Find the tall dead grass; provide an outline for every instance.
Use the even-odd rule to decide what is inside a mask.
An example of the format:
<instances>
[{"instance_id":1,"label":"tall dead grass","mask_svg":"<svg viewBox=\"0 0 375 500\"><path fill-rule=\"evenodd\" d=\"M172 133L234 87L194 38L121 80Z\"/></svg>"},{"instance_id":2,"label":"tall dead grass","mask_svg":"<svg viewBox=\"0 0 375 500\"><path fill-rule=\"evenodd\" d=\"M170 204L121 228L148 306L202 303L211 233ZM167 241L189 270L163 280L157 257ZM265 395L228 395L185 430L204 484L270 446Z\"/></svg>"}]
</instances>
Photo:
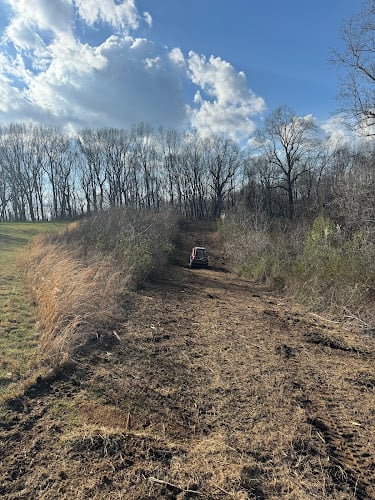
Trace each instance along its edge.
<instances>
[{"instance_id":1,"label":"tall dead grass","mask_svg":"<svg viewBox=\"0 0 375 500\"><path fill-rule=\"evenodd\" d=\"M326 217L320 216L311 223L304 221L293 224L284 224L267 221L257 221L244 211L227 216L220 228L225 241L225 247L234 271L251 279L265 282L275 289L283 290L295 297L311 309L317 311L324 311L356 320L363 325L373 325L375 321L375 311L373 305L375 290L375 244L373 231L367 227L363 227L353 234L346 231Z\"/></svg>"},{"instance_id":2,"label":"tall dead grass","mask_svg":"<svg viewBox=\"0 0 375 500\"><path fill-rule=\"evenodd\" d=\"M126 316L127 312L124 306L124 296L134 289L149 276L164 268L173 249L172 238L176 232L177 220L170 214L142 214L124 210L114 210L72 225L65 231L56 235L40 236L35 238L19 261L27 285L38 308L39 327L42 333L40 338L38 362L56 369L73 360L75 354L96 341L114 339L116 330Z\"/></svg>"}]
</instances>

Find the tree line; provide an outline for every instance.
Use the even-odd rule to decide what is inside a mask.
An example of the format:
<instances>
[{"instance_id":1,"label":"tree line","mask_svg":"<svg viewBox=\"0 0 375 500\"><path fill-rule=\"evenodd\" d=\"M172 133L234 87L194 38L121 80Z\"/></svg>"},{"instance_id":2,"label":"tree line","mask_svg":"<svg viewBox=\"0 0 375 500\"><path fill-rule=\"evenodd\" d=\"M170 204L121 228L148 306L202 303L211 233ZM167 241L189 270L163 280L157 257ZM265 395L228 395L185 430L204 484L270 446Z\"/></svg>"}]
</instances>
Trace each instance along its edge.
<instances>
[{"instance_id":1,"label":"tree line","mask_svg":"<svg viewBox=\"0 0 375 500\"><path fill-rule=\"evenodd\" d=\"M355 148L341 145L334 148L320 134L311 117L299 118L287 107L280 107L270 115L254 138L255 148L244 148L227 137L215 135L203 138L193 131L181 132L174 129L155 129L143 122L129 129L84 129L74 136L68 136L59 129L48 126L25 124L14 124L0 128L0 221L16 221L56 219L73 219L83 215L99 212L109 207L125 206L158 210L168 207L191 219L217 218L226 210L241 205L272 218L294 219L303 216L319 213L328 206L339 214L344 199L351 204L351 212L362 210L369 219L373 218L370 207L374 205L374 178L373 167L375 156L372 142L365 142Z\"/></svg>"},{"instance_id":2,"label":"tree line","mask_svg":"<svg viewBox=\"0 0 375 500\"><path fill-rule=\"evenodd\" d=\"M0 129L0 220L18 220L69 219L103 210L108 207L125 206L158 210L163 207L174 207L187 216L196 219L219 215L224 207L232 201L244 159L243 152L235 142L227 138L215 136L203 139L193 132L180 133L175 130L154 130L150 125L141 123L128 130L120 129L85 129L72 138L54 127L26 124L14 124Z\"/></svg>"}]
</instances>

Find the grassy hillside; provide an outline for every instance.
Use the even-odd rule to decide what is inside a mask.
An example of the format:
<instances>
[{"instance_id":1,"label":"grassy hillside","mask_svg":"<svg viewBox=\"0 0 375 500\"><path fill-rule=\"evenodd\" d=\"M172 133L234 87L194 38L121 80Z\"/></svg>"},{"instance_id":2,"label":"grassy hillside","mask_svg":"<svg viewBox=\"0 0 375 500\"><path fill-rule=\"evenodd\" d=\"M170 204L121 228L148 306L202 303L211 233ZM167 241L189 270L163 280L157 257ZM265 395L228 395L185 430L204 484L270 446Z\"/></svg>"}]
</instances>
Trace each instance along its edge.
<instances>
[{"instance_id":1,"label":"grassy hillside","mask_svg":"<svg viewBox=\"0 0 375 500\"><path fill-rule=\"evenodd\" d=\"M0 394L13 382L19 380L27 371L29 367L29 361L38 339L39 335L35 327L35 311L25 294L20 274L17 269L16 263L20 250L24 250L28 243L35 235L43 233L54 232L63 227L62 223L0 223L0 310L1 314L0 323Z\"/></svg>"}]
</instances>

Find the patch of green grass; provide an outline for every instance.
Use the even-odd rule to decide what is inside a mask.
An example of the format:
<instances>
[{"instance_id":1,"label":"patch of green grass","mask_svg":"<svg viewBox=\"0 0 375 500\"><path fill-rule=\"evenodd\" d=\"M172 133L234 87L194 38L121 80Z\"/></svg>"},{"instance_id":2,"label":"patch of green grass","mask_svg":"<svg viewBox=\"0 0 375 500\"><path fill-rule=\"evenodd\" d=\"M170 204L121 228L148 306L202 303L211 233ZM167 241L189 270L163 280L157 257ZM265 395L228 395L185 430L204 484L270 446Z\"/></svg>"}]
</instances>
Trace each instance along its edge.
<instances>
[{"instance_id":1,"label":"patch of green grass","mask_svg":"<svg viewBox=\"0 0 375 500\"><path fill-rule=\"evenodd\" d=\"M50 409L50 413L53 418L55 422L60 422L63 428L67 430L71 430L77 427L80 421L76 405L74 401L59 399L61 400L54 401Z\"/></svg>"},{"instance_id":2,"label":"patch of green grass","mask_svg":"<svg viewBox=\"0 0 375 500\"><path fill-rule=\"evenodd\" d=\"M41 233L54 232L62 228L67 224L44 222L42 223L0 223L0 396L5 393L10 384L19 380L29 371L33 353L39 337L35 323L35 308L29 301L23 285L21 276L16 266L16 261L20 251L24 250L33 236Z\"/></svg>"}]
</instances>

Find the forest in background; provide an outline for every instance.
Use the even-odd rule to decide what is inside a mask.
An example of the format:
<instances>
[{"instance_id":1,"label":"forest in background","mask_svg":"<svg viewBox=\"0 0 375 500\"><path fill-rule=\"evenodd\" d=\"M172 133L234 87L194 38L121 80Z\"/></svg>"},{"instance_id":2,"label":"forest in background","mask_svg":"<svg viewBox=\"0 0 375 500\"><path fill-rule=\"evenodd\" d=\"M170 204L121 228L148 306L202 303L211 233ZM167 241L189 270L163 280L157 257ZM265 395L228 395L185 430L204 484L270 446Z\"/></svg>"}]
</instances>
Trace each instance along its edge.
<instances>
[{"instance_id":1,"label":"forest in background","mask_svg":"<svg viewBox=\"0 0 375 500\"><path fill-rule=\"evenodd\" d=\"M230 138L214 135L203 138L193 132L186 132L155 130L148 124L138 124L129 131L116 129L86 129L75 137L69 137L60 130L51 127L26 124L14 124L0 129L0 221L66 220L120 206L158 210L168 207L193 220L218 218L224 212L240 206L270 219L300 220L304 218L310 219L323 212L340 224L359 225L373 221L374 191L373 167L375 154L372 140L334 146L328 139L321 138L312 118L297 118L289 108L278 108L266 121L265 126L257 135L257 151L242 148Z\"/></svg>"}]
</instances>

